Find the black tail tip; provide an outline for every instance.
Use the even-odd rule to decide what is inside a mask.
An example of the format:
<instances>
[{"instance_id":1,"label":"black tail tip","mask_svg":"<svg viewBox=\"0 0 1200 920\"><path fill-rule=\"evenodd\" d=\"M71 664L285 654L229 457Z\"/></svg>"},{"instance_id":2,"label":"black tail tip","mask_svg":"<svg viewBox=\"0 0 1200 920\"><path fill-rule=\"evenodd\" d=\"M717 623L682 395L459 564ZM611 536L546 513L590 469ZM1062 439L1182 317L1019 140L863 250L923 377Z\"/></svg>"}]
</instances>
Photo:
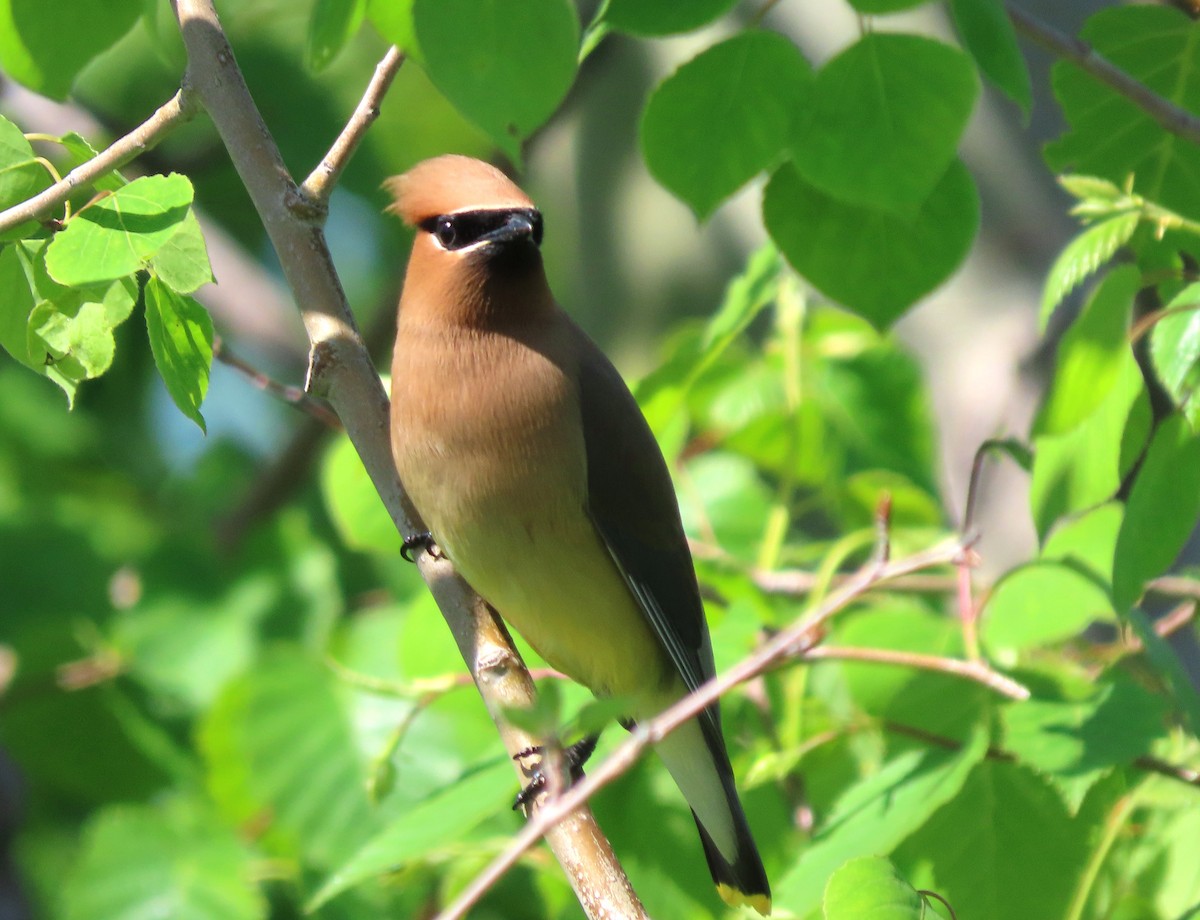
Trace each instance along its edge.
<instances>
[{"instance_id":1,"label":"black tail tip","mask_svg":"<svg viewBox=\"0 0 1200 920\"><path fill-rule=\"evenodd\" d=\"M771 911L771 897L769 891L751 892L742 891L726 883L718 882L717 887L718 894L727 905L731 907L750 906L762 916L768 916Z\"/></svg>"},{"instance_id":2,"label":"black tail tip","mask_svg":"<svg viewBox=\"0 0 1200 920\"><path fill-rule=\"evenodd\" d=\"M732 907L750 906L762 916L769 916L771 909L771 897L769 885L761 858L753 841L747 832L739 837L736 859L732 863L721 853L708 833L697 819L696 821L709 869L716 886L719 895L726 904Z\"/></svg>"}]
</instances>

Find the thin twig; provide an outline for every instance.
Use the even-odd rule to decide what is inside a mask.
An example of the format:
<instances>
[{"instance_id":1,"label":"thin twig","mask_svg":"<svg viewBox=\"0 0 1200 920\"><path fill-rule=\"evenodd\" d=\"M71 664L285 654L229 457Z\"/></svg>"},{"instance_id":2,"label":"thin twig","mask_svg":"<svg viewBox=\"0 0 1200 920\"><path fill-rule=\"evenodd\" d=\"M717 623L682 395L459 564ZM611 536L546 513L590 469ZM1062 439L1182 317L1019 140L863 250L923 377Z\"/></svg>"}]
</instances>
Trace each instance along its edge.
<instances>
[{"instance_id":1,"label":"thin twig","mask_svg":"<svg viewBox=\"0 0 1200 920\"><path fill-rule=\"evenodd\" d=\"M1084 41L1061 33L1029 14L1010 4L1006 8L1010 18L1019 32L1059 57L1070 61L1100 82L1130 101L1152 118L1167 131L1200 146L1200 119L1188 111L1174 104L1108 61Z\"/></svg>"},{"instance_id":2,"label":"thin twig","mask_svg":"<svg viewBox=\"0 0 1200 920\"><path fill-rule=\"evenodd\" d=\"M645 750L710 705L735 686L758 676L783 661L806 652L816 644L828 619L873 587L884 581L937 565L954 563L965 549L955 541L895 562L886 562L886 547L878 547L869 562L841 588L833 592L811 613L723 673L711 679L656 717L640 724L624 742L598 767L559 797L547 802L510 843L460 894L458 898L438 916L436 920L455 920L462 917L478 900L546 831L586 802L596 791L610 783L630 768Z\"/></svg>"},{"instance_id":3,"label":"thin twig","mask_svg":"<svg viewBox=\"0 0 1200 920\"><path fill-rule=\"evenodd\" d=\"M340 420L324 401L312 397L300 387L279 382L236 355L231 351L219 335L214 337L213 346L213 357L241 374L256 388L276 397L322 423L327 427L336 431L342 428Z\"/></svg>"},{"instance_id":4,"label":"thin twig","mask_svg":"<svg viewBox=\"0 0 1200 920\"><path fill-rule=\"evenodd\" d=\"M147 120L94 157L74 169L59 181L34 197L0 212L0 232L6 231L31 220L41 219L67 200L73 192L121 166L155 146L174 128L192 118L196 109L192 95L185 85Z\"/></svg>"},{"instance_id":5,"label":"thin twig","mask_svg":"<svg viewBox=\"0 0 1200 920\"><path fill-rule=\"evenodd\" d=\"M1017 700L1029 700L1030 690L1007 676L993 670L981 661L972 661L887 649L872 648L816 646L803 653L802 660L852 660L896 665L914 669L944 673L971 680L981 684L1004 696Z\"/></svg>"},{"instance_id":6,"label":"thin twig","mask_svg":"<svg viewBox=\"0 0 1200 920\"><path fill-rule=\"evenodd\" d=\"M326 155L299 187L313 207L321 211L327 210L329 198L342 173L369 127L378 117L382 102L396 74L405 61L405 53L393 45L376 67L373 75L356 109Z\"/></svg>"}]
</instances>

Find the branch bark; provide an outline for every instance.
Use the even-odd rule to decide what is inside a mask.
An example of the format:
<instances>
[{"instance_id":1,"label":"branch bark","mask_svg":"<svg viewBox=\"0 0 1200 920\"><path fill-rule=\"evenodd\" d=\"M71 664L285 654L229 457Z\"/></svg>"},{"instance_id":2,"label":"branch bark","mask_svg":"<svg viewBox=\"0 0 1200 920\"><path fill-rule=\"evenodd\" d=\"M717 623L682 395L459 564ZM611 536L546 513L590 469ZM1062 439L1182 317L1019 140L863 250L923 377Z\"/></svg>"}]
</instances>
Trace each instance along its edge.
<instances>
[{"instance_id":1,"label":"branch bark","mask_svg":"<svg viewBox=\"0 0 1200 920\"><path fill-rule=\"evenodd\" d=\"M159 143L171 130L192 118L195 112L195 105L191 94L185 85L147 120L96 156L72 170L65 177L34 197L0 212L0 232L6 231L28 221L40 219L65 202L74 191L89 184L99 177L122 166Z\"/></svg>"},{"instance_id":2,"label":"branch bark","mask_svg":"<svg viewBox=\"0 0 1200 920\"><path fill-rule=\"evenodd\" d=\"M323 211L327 210L329 198L346 165L368 129L378 116L382 101L405 59L405 53L393 45L377 66L364 94L351 118L326 155L303 183L302 189L312 205Z\"/></svg>"},{"instance_id":3,"label":"branch bark","mask_svg":"<svg viewBox=\"0 0 1200 920\"><path fill-rule=\"evenodd\" d=\"M362 343L324 239L321 214L291 177L246 85L210 0L172 0L188 56L187 83L212 119L268 233L299 308L311 345L307 390L329 401L341 420L398 530L403 534L415 533L417 516L397 477L390 450L387 395ZM502 625L445 560L422 555L418 564L450 628L508 750L513 753L539 742L505 722L501 713L505 707L529 707L533 701L533 684ZM584 806L546 837L589 917L645 917L645 913L590 811ZM335 159L333 174L354 148L349 143Z\"/></svg>"},{"instance_id":4,"label":"branch bark","mask_svg":"<svg viewBox=\"0 0 1200 920\"><path fill-rule=\"evenodd\" d=\"M1070 61L1096 79L1132 102L1169 132L1200 145L1200 119L1188 111L1174 104L1108 61L1086 42L1063 34L1018 8L1008 4L1008 14L1018 32L1046 49L1056 56Z\"/></svg>"}]
</instances>

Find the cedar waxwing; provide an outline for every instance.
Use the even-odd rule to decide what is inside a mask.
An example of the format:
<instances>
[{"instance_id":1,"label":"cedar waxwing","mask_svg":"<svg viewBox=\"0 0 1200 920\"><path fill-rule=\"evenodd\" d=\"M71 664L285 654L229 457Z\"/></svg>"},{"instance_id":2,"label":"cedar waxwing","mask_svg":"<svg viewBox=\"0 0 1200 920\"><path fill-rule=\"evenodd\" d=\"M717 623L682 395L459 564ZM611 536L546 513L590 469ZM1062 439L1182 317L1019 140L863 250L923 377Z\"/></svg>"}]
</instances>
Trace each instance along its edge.
<instances>
[{"instance_id":1,"label":"cedar waxwing","mask_svg":"<svg viewBox=\"0 0 1200 920\"><path fill-rule=\"evenodd\" d=\"M668 468L646 421L619 374L594 343L556 306L541 261L542 217L530 199L497 169L471 158L450 155L425 161L389 183L394 211L417 230L400 304L392 376L391 440L399 475L436 544L468 582L549 664L597 693L631 701L630 720L649 719L715 674L711 642ZM769 884L734 785L716 703L655 746L694 813L710 870L722 898L731 905L749 904L765 915L770 909Z\"/></svg>"}]
</instances>

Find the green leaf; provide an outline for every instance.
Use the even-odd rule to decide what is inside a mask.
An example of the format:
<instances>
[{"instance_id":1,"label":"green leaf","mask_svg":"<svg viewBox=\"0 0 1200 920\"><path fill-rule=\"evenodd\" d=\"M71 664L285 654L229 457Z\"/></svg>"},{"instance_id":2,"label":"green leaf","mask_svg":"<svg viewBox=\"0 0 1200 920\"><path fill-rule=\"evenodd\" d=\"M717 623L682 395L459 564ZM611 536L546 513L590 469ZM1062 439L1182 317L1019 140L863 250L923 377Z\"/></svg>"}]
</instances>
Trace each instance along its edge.
<instances>
[{"instance_id":1,"label":"green leaf","mask_svg":"<svg viewBox=\"0 0 1200 920\"><path fill-rule=\"evenodd\" d=\"M732 554L745 559L752 559L762 535L762 522L767 518L772 502L772 494L751 461L728 452L712 450L690 459L686 468L691 487L680 505L685 528L691 534L703 534L709 527L715 534L717 543Z\"/></svg>"},{"instance_id":2,"label":"green leaf","mask_svg":"<svg viewBox=\"0 0 1200 920\"><path fill-rule=\"evenodd\" d=\"M228 821L267 821L265 845L278 854L291 857L302 855L310 864L328 867L344 861L378 830L378 819L367 798L365 766L356 747L348 714L328 669L294 650L281 648L260 658L254 670L228 683L201 725L199 742L209 776L209 789Z\"/></svg>"},{"instance_id":3,"label":"green leaf","mask_svg":"<svg viewBox=\"0 0 1200 920\"><path fill-rule=\"evenodd\" d=\"M1132 175L1134 191L1178 213L1200 215L1200 184L1194 180L1200 172L1200 147L1166 130L1146 111L1067 61L1060 61L1053 68L1052 83L1071 130L1044 148L1046 161L1055 172L1073 171L1106 178L1121 186ZM1079 37L1093 46L1095 52L1158 95L1189 111L1200 113L1200 25L1179 10L1162 6L1137 5L1106 8L1089 18Z\"/></svg>"},{"instance_id":4,"label":"green leaf","mask_svg":"<svg viewBox=\"0 0 1200 920\"><path fill-rule=\"evenodd\" d=\"M1039 319L1039 329L1044 332L1055 308L1075 287L1109 261L1117 251L1131 238L1141 219L1137 213L1124 213L1108 219L1089 228L1073 239L1055 261L1048 275L1043 295Z\"/></svg>"},{"instance_id":5,"label":"green leaf","mask_svg":"<svg viewBox=\"0 0 1200 920\"><path fill-rule=\"evenodd\" d=\"M1194 433L1183 417L1176 413L1162 423L1154 434L1127 501L1126 512L1117 541L1113 578L1114 601L1118 611L1126 612L1141 596L1145 582L1163 573L1177 557L1195 526L1200 509L1200 435Z\"/></svg>"},{"instance_id":6,"label":"green leaf","mask_svg":"<svg viewBox=\"0 0 1200 920\"><path fill-rule=\"evenodd\" d=\"M972 179L960 162L952 164L922 206L910 217L843 203L806 183L789 164L776 172L765 190L763 212L767 229L790 263L810 282L823 293L859 314L882 331L919 299L946 280L966 256L979 226L979 201Z\"/></svg>"},{"instance_id":7,"label":"green leaf","mask_svg":"<svg viewBox=\"0 0 1200 920\"><path fill-rule=\"evenodd\" d=\"M738 0L691 0L683 4L675 0L610 0L603 21L614 29L636 35L651 37L661 36L694 30L709 23L728 12Z\"/></svg>"},{"instance_id":8,"label":"green leaf","mask_svg":"<svg viewBox=\"0 0 1200 920\"><path fill-rule=\"evenodd\" d=\"M1129 611L1128 618L1134 634L1142 643L1147 657L1169 686L1173 697L1193 736L1200 737L1200 695L1179 656L1166 639L1159 635L1144 612L1136 607Z\"/></svg>"},{"instance_id":9,"label":"green leaf","mask_svg":"<svg viewBox=\"0 0 1200 920\"><path fill-rule=\"evenodd\" d=\"M344 891L366 880L396 869L407 863L427 858L439 849L448 851L460 844L463 837L486 819L509 809L506 799L511 791L514 777L512 764L506 759L477 768L408 810L371 839L323 883L306 907L307 911L314 911Z\"/></svg>"},{"instance_id":10,"label":"green leaf","mask_svg":"<svg viewBox=\"0 0 1200 920\"><path fill-rule=\"evenodd\" d=\"M29 199L49 186L53 180L46 167L34 159L36 155L20 129L9 120L0 116L0 209L5 209ZM28 221L3 233L0 239L18 239L29 235L40 227L37 221Z\"/></svg>"},{"instance_id":11,"label":"green leaf","mask_svg":"<svg viewBox=\"0 0 1200 920\"><path fill-rule=\"evenodd\" d=\"M77 75L90 60L113 44L131 28L141 14L141 0L72 0L68 10L60 3L47 3L43 0L0 0L0 63L7 75L38 93L60 100L65 100Z\"/></svg>"},{"instance_id":12,"label":"green leaf","mask_svg":"<svg viewBox=\"0 0 1200 920\"><path fill-rule=\"evenodd\" d=\"M1162 696L1143 689L1127 678L1100 685L1088 698L1060 700L1033 699L1020 704L1006 706L1002 711L1004 729L1003 746L1025 763L1048 775L1067 795L1072 810L1077 810L1085 793L1109 768L1130 764L1138 757L1148 753L1153 742L1166 735L1166 702Z\"/></svg>"},{"instance_id":13,"label":"green leaf","mask_svg":"<svg viewBox=\"0 0 1200 920\"><path fill-rule=\"evenodd\" d=\"M1097 288L1082 312L1064 336L1059 348L1052 388L1035 421L1034 434L1062 435L1077 427L1096 411L1112 390L1131 358L1128 331L1134 296L1141 285L1141 274L1135 266L1123 266L1111 272Z\"/></svg>"},{"instance_id":14,"label":"green leaf","mask_svg":"<svg viewBox=\"0 0 1200 920\"><path fill-rule=\"evenodd\" d=\"M976 730L961 750L953 752L909 750L890 760L879 772L853 785L843 796L793 868L778 880L774 897L780 908L804 916L818 905L828 879L845 861L864 855L886 853L924 824L942 805L953 799L987 750L986 732Z\"/></svg>"},{"instance_id":15,"label":"green leaf","mask_svg":"<svg viewBox=\"0 0 1200 920\"><path fill-rule=\"evenodd\" d=\"M413 20L425 67L433 83L461 113L485 131L510 158L519 162L522 141L551 117L573 83L577 64L579 28L574 8L564 0L523 0L519 4L497 0L414 0Z\"/></svg>"},{"instance_id":16,"label":"green leaf","mask_svg":"<svg viewBox=\"0 0 1200 920\"><path fill-rule=\"evenodd\" d=\"M641 408L657 437L662 441L672 425L680 421L686 398L693 385L712 367L767 305L776 298L784 263L774 245L766 244L750 256L744 270L729 283L720 307L699 335L690 335L667 361L640 381L634 389Z\"/></svg>"},{"instance_id":17,"label":"green leaf","mask_svg":"<svg viewBox=\"0 0 1200 920\"><path fill-rule=\"evenodd\" d=\"M144 295L147 327L152 351L160 374L173 400L181 411L205 432L207 427L199 410L207 392L213 353L213 327L211 319L204 307L189 296L177 294L153 276L145 286Z\"/></svg>"},{"instance_id":18,"label":"green leaf","mask_svg":"<svg viewBox=\"0 0 1200 920\"><path fill-rule=\"evenodd\" d=\"M61 284L71 286L91 284L127 276L141 269L180 228L190 211L193 193L190 181L181 174L149 176L133 181L73 216L65 230L55 235L46 254L46 265L51 276Z\"/></svg>"},{"instance_id":19,"label":"green leaf","mask_svg":"<svg viewBox=\"0 0 1200 920\"><path fill-rule=\"evenodd\" d=\"M1114 501L1099 506L1057 527L1046 541L1041 553L1041 559L1068 563L1078 571L1093 576L1100 584L1111 587L1115 547L1124 514L1124 504Z\"/></svg>"},{"instance_id":20,"label":"green leaf","mask_svg":"<svg viewBox=\"0 0 1200 920\"><path fill-rule=\"evenodd\" d=\"M1167 313L1155 323L1150 340L1150 354L1157 377L1193 427L1200 430L1200 334L1200 284L1191 284L1173 298L1167 306Z\"/></svg>"},{"instance_id":21,"label":"green leaf","mask_svg":"<svg viewBox=\"0 0 1200 920\"><path fill-rule=\"evenodd\" d=\"M951 9L959 32L967 49L971 54L982 72L1019 107L1027 118L1032 105L1032 92L1029 72L1019 47L1015 30L1007 14L1002 0L951 0Z\"/></svg>"},{"instance_id":22,"label":"green leaf","mask_svg":"<svg viewBox=\"0 0 1200 920\"><path fill-rule=\"evenodd\" d=\"M101 810L86 828L80 860L65 882L63 920L145 920L154 916L177 920L264 920L268 915L266 902L254 884L251 857L232 829L218 822L198 805L175 801L164 807L117 805Z\"/></svg>"},{"instance_id":23,"label":"green leaf","mask_svg":"<svg viewBox=\"0 0 1200 920\"><path fill-rule=\"evenodd\" d=\"M806 182L844 204L911 217L922 210L956 160L956 149L978 94L978 81L970 60L961 52L941 42L915 36L870 32L817 71L810 105L797 120L792 148L794 168Z\"/></svg>"},{"instance_id":24,"label":"green leaf","mask_svg":"<svg viewBox=\"0 0 1200 920\"><path fill-rule=\"evenodd\" d=\"M31 351L29 337L29 319L38 299L31 287L31 279L27 271L28 259L18 245L7 245L0 248L0 289L6 293L0 300L0 344L12 357L26 366L36 370L44 364L45 352L39 349L36 355Z\"/></svg>"},{"instance_id":25,"label":"green leaf","mask_svg":"<svg viewBox=\"0 0 1200 920\"><path fill-rule=\"evenodd\" d=\"M1043 538L1061 516L1087 509L1106 501L1114 495L1139 455L1150 430L1151 413L1142 375L1133 356L1129 354L1108 394L1092 414L1072 431L1059 435L1043 435L1034 439L1034 460L1030 490L1030 502L1037 531Z\"/></svg>"},{"instance_id":26,"label":"green leaf","mask_svg":"<svg viewBox=\"0 0 1200 920\"><path fill-rule=\"evenodd\" d=\"M136 301L136 287L130 278L75 289L63 287L50 278L45 269L46 240L7 246L0 253L0 279L9 295L0 322L0 343L26 366L56 383L64 392L72 406L78 386L85 380L100 376L111 366L115 354L114 329L128 318Z\"/></svg>"},{"instance_id":27,"label":"green leaf","mask_svg":"<svg viewBox=\"0 0 1200 920\"><path fill-rule=\"evenodd\" d=\"M385 40L396 45L416 61L422 59L416 41L412 11L415 0L367 0L366 16Z\"/></svg>"},{"instance_id":28,"label":"green leaf","mask_svg":"<svg viewBox=\"0 0 1200 920\"><path fill-rule=\"evenodd\" d=\"M1025 920L1058 920L1069 915L1067 907L1089 855L1089 826L1071 820L1063 804L1046 781L1027 768L986 759L974 769L956 797L944 806L891 857L899 866L920 865L928 881L921 882L946 897L960 918L1021 918Z\"/></svg>"},{"instance_id":29,"label":"green leaf","mask_svg":"<svg viewBox=\"0 0 1200 920\"><path fill-rule=\"evenodd\" d=\"M952 675L922 671L903 666L888 666L873 662L844 661L840 666L847 694L855 707L874 719L910 725L944 737L957 738L969 735L972 728L986 712L986 693L981 693L982 688L968 686ZM952 619L931 612L915 599L897 598L880 599L839 624L830 643L847 647L865 647L954 658L962 656L962 632Z\"/></svg>"},{"instance_id":30,"label":"green leaf","mask_svg":"<svg viewBox=\"0 0 1200 920\"><path fill-rule=\"evenodd\" d=\"M922 920L924 913L921 897L888 860L877 856L866 856L847 862L832 875L826 887L822 906L824 920Z\"/></svg>"},{"instance_id":31,"label":"green leaf","mask_svg":"<svg viewBox=\"0 0 1200 920\"><path fill-rule=\"evenodd\" d=\"M309 19L305 53L306 66L311 70L318 73L323 70L333 61L359 29L366 12L367 0L317 0Z\"/></svg>"},{"instance_id":32,"label":"green leaf","mask_svg":"<svg viewBox=\"0 0 1200 920\"><path fill-rule=\"evenodd\" d=\"M796 115L812 82L811 69L792 41L774 32L747 31L709 48L685 64L655 90L645 108L640 132L645 162L653 175L704 219L727 197L765 168L777 161L785 148Z\"/></svg>"},{"instance_id":33,"label":"green leaf","mask_svg":"<svg viewBox=\"0 0 1200 920\"><path fill-rule=\"evenodd\" d=\"M98 151L84 138L76 132L69 132L58 139L69 157L69 168L73 169L89 161L98 155ZM114 191L128 184L128 180L116 169L103 174L92 181L91 187L98 191ZM178 40L178 24L173 22L172 24Z\"/></svg>"},{"instance_id":34,"label":"green leaf","mask_svg":"<svg viewBox=\"0 0 1200 920\"><path fill-rule=\"evenodd\" d=\"M398 531L365 469L357 452L348 437L339 436L325 453L320 472L320 483L326 506L342 539L349 548L398 558L402 541Z\"/></svg>"},{"instance_id":35,"label":"green leaf","mask_svg":"<svg viewBox=\"0 0 1200 920\"><path fill-rule=\"evenodd\" d=\"M188 294L215 280L213 276L206 245L199 223L193 210L189 209L185 218L174 235L161 245L150 261L150 269L160 280L177 293Z\"/></svg>"},{"instance_id":36,"label":"green leaf","mask_svg":"<svg viewBox=\"0 0 1200 920\"><path fill-rule=\"evenodd\" d=\"M1062 641L1077 635L1095 620L1114 620L1113 606L1107 585L1099 579L1070 565L1051 561L1035 561L1009 571L997 585L987 604L984 633L985 639L993 649L1021 650Z\"/></svg>"}]
</instances>

